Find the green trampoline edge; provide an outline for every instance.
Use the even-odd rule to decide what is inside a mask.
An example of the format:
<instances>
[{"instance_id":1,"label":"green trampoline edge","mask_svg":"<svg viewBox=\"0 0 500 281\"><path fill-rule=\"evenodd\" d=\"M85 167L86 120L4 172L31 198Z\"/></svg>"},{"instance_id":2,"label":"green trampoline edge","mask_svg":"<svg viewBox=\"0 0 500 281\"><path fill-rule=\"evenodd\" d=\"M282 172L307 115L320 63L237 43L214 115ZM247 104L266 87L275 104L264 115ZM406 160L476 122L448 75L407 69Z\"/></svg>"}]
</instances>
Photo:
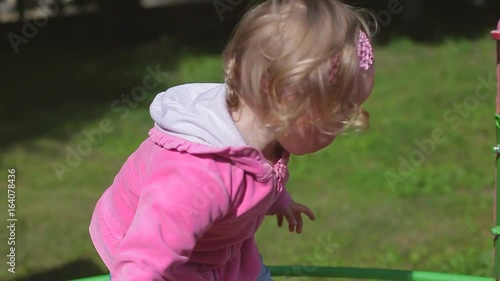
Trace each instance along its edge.
<instances>
[{"instance_id":1,"label":"green trampoline edge","mask_svg":"<svg viewBox=\"0 0 500 281\"><path fill-rule=\"evenodd\" d=\"M298 266L269 266L269 268L273 277L278 277L282 276L295 277L305 276L312 277L335 278L347 278L368 279L383 280L406 281L495 281L495 279L493 278L453 274L431 272L402 270L377 269L365 268L339 267L324 267L302 266L296 265ZM101 275L97 276L72 280L71 281L109 281L109 275Z\"/></svg>"}]
</instances>

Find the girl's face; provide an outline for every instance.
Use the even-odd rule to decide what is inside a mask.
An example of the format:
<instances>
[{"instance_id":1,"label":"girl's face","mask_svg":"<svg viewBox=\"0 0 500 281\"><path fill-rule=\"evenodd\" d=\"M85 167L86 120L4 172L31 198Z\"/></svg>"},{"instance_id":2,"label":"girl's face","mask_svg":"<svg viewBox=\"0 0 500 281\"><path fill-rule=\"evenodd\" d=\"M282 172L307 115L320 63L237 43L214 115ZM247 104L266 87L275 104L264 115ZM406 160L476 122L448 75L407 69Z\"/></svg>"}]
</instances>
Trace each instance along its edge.
<instances>
[{"instance_id":1,"label":"girl's face","mask_svg":"<svg viewBox=\"0 0 500 281\"><path fill-rule=\"evenodd\" d=\"M286 130L281 136L277 138L278 143L285 149L292 154L297 155L302 155L316 152L330 145L337 135L327 134L319 130L316 126L308 122L306 118L301 118ZM333 125L327 130L334 131L341 129L342 125L337 123L336 125Z\"/></svg>"},{"instance_id":2,"label":"girl's face","mask_svg":"<svg viewBox=\"0 0 500 281\"><path fill-rule=\"evenodd\" d=\"M328 134L320 130L309 122L306 116L298 120L276 139L280 145L292 154L299 155L314 153L330 145L335 139L336 135ZM360 74L351 93L353 101L360 106L368 99L371 94L374 84L374 71L372 67L369 70ZM341 123L335 123L326 128L328 132L333 132L338 131L343 128Z\"/></svg>"}]
</instances>

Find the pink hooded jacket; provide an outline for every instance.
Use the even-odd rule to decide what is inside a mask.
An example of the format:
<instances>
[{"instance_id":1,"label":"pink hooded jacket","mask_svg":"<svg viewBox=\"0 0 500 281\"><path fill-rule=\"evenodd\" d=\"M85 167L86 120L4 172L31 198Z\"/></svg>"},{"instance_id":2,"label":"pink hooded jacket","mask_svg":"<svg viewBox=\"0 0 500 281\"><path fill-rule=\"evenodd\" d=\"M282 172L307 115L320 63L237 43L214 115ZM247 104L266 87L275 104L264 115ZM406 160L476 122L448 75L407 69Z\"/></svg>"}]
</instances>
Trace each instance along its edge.
<instances>
[{"instance_id":1,"label":"pink hooded jacket","mask_svg":"<svg viewBox=\"0 0 500 281\"><path fill-rule=\"evenodd\" d=\"M195 281L255 281L261 268L261 261L254 239L254 235L265 216L280 212L290 204L291 199L284 187L288 177L287 165L288 152L274 166L270 165L258 150L245 144L225 106L225 84L187 84L171 88L157 96L151 106L151 115L156 125L149 131L149 136L126 161L110 186L98 201L90 225L90 234L96 249L111 273L113 281L161 281L166 280Z\"/></svg>"}]
</instances>

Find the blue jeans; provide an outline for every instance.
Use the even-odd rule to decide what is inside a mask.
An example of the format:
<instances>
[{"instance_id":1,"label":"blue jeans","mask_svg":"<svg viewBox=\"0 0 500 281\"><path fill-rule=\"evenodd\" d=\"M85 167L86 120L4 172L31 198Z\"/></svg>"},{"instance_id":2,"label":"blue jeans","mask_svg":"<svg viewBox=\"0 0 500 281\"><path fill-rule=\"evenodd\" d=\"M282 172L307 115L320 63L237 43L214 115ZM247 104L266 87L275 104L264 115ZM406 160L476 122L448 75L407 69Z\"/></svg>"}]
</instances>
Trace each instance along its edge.
<instances>
[{"instance_id":1,"label":"blue jeans","mask_svg":"<svg viewBox=\"0 0 500 281\"><path fill-rule=\"evenodd\" d=\"M261 269L260 273L256 281L274 281L271 278L270 270L265 266L263 262L262 261ZM262 260L262 255L261 257L261 262Z\"/></svg>"}]
</instances>

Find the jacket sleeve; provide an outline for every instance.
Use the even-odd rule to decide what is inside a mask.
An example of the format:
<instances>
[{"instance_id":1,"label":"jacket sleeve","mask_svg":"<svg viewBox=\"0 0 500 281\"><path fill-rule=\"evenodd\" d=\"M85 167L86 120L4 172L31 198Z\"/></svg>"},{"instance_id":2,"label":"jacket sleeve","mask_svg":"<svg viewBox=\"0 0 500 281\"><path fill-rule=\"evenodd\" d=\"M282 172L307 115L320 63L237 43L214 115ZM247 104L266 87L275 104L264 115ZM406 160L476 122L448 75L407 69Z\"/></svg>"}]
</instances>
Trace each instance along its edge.
<instances>
[{"instance_id":1,"label":"jacket sleeve","mask_svg":"<svg viewBox=\"0 0 500 281\"><path fill-rule=\"evenodd\" d=\"M226 215L229 208L229 196L221 178L207 168L190 166L170 167L153 176L142 189L134 219L118 247L111 269L112 281L166 281L174 280L172 273L176 267L188 261L196 242L211 225L218 219Z\"/></svg>"},{"instance_id":2,"label":"jacket sleeve","mask_svg":"<svg viewBox=\"0 0 500 281\"><path fill-rule=\"evenodd\" d=\"M270 208L267 212L266 215L275 215L278 213L280 213L286 209L290 204L292 200L290 195L286 189L285 187L278 196L275 202Z\"/></svg>"}]
</instances>

